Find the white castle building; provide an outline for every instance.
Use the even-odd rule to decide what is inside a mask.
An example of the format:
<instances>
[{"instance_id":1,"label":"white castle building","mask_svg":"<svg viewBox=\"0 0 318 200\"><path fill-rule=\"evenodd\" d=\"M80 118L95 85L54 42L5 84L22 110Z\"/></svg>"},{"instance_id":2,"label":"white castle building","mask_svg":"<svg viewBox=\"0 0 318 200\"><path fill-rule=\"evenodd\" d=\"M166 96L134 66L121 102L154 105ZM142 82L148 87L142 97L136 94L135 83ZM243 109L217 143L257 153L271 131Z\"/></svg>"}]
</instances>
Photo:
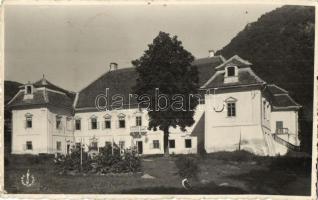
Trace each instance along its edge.
<instances>
[{"instance_id":1,"label":"white castle building","mask_svg":"<svg viewBox=\"0 0 318 200\"><path fill-rule=\"evenodd\" d=\"M117 65L112 62L110 70L77 93L70 92L54 85L44 78L34 83L26 83L7 105L12 111L12 154L62 153L68 154L73 145L84 143L88 150L97 150L109 143L115 143L121 148L137 147L139 154L163 154L163 131L151 131L147 130L148 120L147 110L136 107L136 103L127 102L138 75L134 68L117 69ZM212 56L195 60L192 64L198 66L200 90L204 97L197 108L194 117L195 123L184 132L170 127L169 146L170 153L180 154L195 153L205 151L209 153L219 151L247 150L258 155L284 155L290 150L298 150L300 143L298 137L298 110L302 107L289 96L287 91L273 84L268 84L254 73L252 69L252 64L236 55L227 60L220 56ZM114 109L106 111L100 111L96 108L95 101L97 96L105 93L105 88L109 89L109 96L120 94L124 95L124 107L120 109Z\"/></svg>"}]
</instances>

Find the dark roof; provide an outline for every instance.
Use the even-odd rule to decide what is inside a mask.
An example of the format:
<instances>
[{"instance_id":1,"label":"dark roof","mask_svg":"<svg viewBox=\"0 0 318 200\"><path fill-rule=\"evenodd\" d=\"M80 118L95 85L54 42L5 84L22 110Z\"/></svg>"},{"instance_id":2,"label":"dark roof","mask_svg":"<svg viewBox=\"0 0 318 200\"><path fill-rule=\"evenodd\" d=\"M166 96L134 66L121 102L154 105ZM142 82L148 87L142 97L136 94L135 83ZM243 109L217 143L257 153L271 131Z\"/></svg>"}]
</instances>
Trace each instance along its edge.
<instances>
[{"instance_id":1,"label":"dark roof","mask_svg":"<svg viewBox=\"0 0 318 200\"><path fill-rule=\"evenodd\" d=\"M270 84L266 87L270 94L269 96L271 103L273 111L288 110L297 110L302 107L301 106L293 100L291 96L289 95L287 91L282 88L278 86L273 84Z\"/></svg>"},{"instance_id":2,"label":"dark roof","mask_svg":"<svg viewBox=\"0 0 318 200\"><path fill-rule=\"evenodd\" d=\"M16 97L11 100L11 102L9 102L8 106L12 108L22 106L31 106L40 105L44 106L51 105L58 107L68 108L72 109L73 99L68 96L65 94L47 90L43 89L32 92L34 93L33 94L33 98L31 99L24 99L24 91L22 90L19 91Z\"/></svg>"},{"instance_id":3,"label":"dark roof","mask_svg":"<svg viewBox=\"0 0 318 200\"><path fill-rule=\"evenodd\" d=\"M217 67L216 69L218 70L222 70L226 67L225 66L229 65L236 66L239 68L246 67L250 67L252 64L248 61L243 59L237 55L235 55L233 56L227 60L222 64Z\"/></svg>"},{"instance_id":4,"label":"dark roof","mask_svg":"<svg viewBox=\"0 0 318 200\"><path fill-rule=\"evenodd\" d=\"M53 84L47 80L46 80L44 76L43 78L33 84L33 86L37 88L41 87L45 87L49 89L52 89L53 90L62 92L66 94L72 98L76 97L75 96L75 93L64 89L60 87L55 85L56 84Z\"/></svg>"},{"instance_id":5,"label":"dark roof","mask_svg":"<svg viewBox=\"0 0 318 200\"><path fill-rule=\"evenodd\" d=\"M214 76L212 76L210 80L209 80L201 87L202 89L215 88L225 88L235 86L249 85L256 84L265 84L265 82L254 73L251 68L247 67L249 68L245 68L238 70L238 82L224 83L224 71L217 71Z\"/></svg>"},{"instance_id":6,"label":"dark roof","mask_svg":"<svg viewBox=\"0 0 318 200\"><path fill-rule=\"evenodd\" d=\"M79 92L75 108L95 108L95 99L98 95L106 93L106 88L109 88L109 92L108 94L110 97L116 94L124 95L124 104L129 104L129 94L133 94L132 87L136 84L136 80L138 75L134 68L128 68L120 69L108 72L103 75L86 87ZM215 72L215 67L219 66L223 62L223 58L220 56L214 56L216 57L198 59L193 62L192 65L196 65L198 67L199 75L199 84L201 85L207 81ZM136 103L135 98L131 98L130 105Z\"/></svg>"},{"instance_id":7,"label":"dark roof","mask_svg":"<svg viewBox=\"0 0 318 200\"><path fill-rule=\"evenodd\" d=\"M56 107L61 107L66 108L73 109L73 104L75 97L75 93L64 89L53 84L47 80L46 80L44 76L43 78L36 82L32 84L34 88L33 97L32 99L24 99L24 86L23 84L20 88L19 92L9 101L8 106L11 108L23 106L40 106L38 105L45 106L52 105ZM24 85L27 85L32 83L28 83Z\"/></svg>"},{"instance_id":8,"label":"dark roof","mask_svg":"<svg viewBox=\"0 0 318 200\"><path fill-rule=\"evenodd\" d=\"M267 87L268 89L273 95L278 94L288 94L288 92L282 88L274 84L268 84Z\"/></svg>"}]
</instances>

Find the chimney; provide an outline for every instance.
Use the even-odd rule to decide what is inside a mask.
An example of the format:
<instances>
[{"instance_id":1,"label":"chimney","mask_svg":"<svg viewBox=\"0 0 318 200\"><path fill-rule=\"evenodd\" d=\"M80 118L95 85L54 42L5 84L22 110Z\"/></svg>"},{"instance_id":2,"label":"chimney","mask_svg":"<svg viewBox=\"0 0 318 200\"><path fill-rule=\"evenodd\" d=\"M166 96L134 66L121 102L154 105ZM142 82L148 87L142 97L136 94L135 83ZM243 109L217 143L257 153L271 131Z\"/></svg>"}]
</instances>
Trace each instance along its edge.
<instances>
[{"instance_id":1,"label":"chimney","mask_svg":"<svg viewBox=\"0 0 318 200\"><path fill-rule=\"evenodd\" d=\"M113 71L118 69L118 64L114 62L111 62L109 66L109 71Z\"/></svg>"},{"instance_id":2,"label":"chimney","mask_svg":"<svg viewBox=\"0 0 318 200\"><path fill-rule=\"evenodd\" d=\"M213 51L215 50L210 50L208 51L209 53L209 57L214 57L215 52Z\"/></svg>"}]
</instances>

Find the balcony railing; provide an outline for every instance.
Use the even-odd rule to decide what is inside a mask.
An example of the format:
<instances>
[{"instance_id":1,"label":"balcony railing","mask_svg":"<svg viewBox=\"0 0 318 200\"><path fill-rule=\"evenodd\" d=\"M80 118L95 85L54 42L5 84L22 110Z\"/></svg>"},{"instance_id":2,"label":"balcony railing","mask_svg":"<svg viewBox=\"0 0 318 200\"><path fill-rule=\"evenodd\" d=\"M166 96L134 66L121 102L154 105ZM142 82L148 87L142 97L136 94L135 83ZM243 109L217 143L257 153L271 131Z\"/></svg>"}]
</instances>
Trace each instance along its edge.
<instances>
[{"instance_id":1,"label":"balcony railing","mask_svg":"<svg viewBox=\"0 0 318 200\"><path fill-rule=\"evenodd\" d=\"M130 128L130 132L133 133L146 133L147 131L147 127L145 126L131 126Z\"/></svg>"},{"instance_id":2,"label":"balcony railing","mask_svg":"<svg viewBox=\"0 0 318 200\"><path fill-rule=\"evenodd\" d=\"M287 128L277 128L276 130L276 134L289 134L289 129Z\"/></svg>"},{"instance_id":3,"label":"balcony railing","mask_svg":"<svg viewBox=\"0 0 318 200\"><path fill-rule=\"evenodd\" d=\"M140 138L141 136L146 134L147 132L147 127L145 126L131 126L130 129L130 135L135 138Z\"/></svg>"}]
</instances>

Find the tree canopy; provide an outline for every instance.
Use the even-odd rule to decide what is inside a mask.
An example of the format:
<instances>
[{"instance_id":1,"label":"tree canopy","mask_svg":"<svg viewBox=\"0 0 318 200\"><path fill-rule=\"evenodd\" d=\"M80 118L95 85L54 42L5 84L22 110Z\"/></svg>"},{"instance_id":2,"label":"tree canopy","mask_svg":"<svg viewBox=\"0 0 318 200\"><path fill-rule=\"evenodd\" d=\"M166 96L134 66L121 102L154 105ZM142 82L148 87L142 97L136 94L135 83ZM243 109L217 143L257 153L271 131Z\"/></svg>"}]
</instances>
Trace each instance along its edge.
<instances>
[{"instance_id":1,"label":"tree canopy","mask_svg":"<svg viewBox=\"0 0 318 200\"><path fill-rule=\"evenodd\" d=\"M150 103L148 107L149 122L148 127L150 129L157 130L158 128L163 131L165 136L164 141L165 152L167 153L168 149L167 146L169 131L169 127L175 127L179 126L183 132L187 126L193 125L194 121L194 110L198 104L198 100L195 98L191 98L191 94L197 94L198 88L198 74L197 67L191 65L194 59L193 55L183 48L181 41L175 36L171 37L168 33L160 32L157 37L153 40L153 43L148 45L148 49L144 53L139 59L132 61L132 63L135 67L138 75L134 89L134 93L142 97L142 95L150 96ZM138 102L142 102L143 98L137 98ZM165 98L159 98L159 96L163 96L164 94Z\"/></svg>"}]
</instances>

